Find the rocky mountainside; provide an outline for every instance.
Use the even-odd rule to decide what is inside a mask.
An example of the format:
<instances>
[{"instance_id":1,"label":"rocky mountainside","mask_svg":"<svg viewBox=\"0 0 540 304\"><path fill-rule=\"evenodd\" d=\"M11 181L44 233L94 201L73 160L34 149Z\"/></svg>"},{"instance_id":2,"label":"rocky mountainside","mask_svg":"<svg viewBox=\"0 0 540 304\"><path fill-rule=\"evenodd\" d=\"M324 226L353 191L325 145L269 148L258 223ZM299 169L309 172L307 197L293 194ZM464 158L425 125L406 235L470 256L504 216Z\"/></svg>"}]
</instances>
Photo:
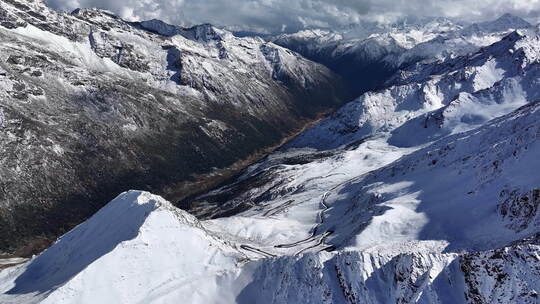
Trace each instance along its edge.
<instances>
[{"instance_id":1,"label":"rocky mountainside","mask_svg":"<svg viewBox=\"0 0 540 304\"><path fill-rule=\"evenodd\" d=\"M326 68L284 48L258 38L240 38L206 24L183 30L157 21L135 23L127 22L106 11L93 9L77 9L70 14L53 12L40 1L2 0L0 8L0 147L0 233L0 252L12 252L29 244L28 249L40 245L40 240L56 237L88 217L119 193L131 188L151 190L173 201L213 184L240 167L259 152L276 145L322 113L339 105L344 95L341 78ZM173 33L162 30L173 28Z\"/></svg>"},{"instance_id":2,"label":"rocky mountainside","mask_svg":"<svg viewBox=\"0 0 540 304\"><path fill-rule=\"evenodd\" d=\"M370 22L365 22L336 30L306 30L291 34L285 34L269 39L275 43L296 51L310 59L324 64L347 79L356 93L360 94L366 91L380 88L387 79L399 69L421 62L431 62L446 58L459 56L477 51L479 48L492 44L513 30L531 28L529 23L518 17L506 14L495 20L467 25L466 23L446 18L405 18L395 23L385 24Z\"/></svg>"},{"instance_id":3,"label":"rocky mountainside","mask_svg":"<svg viewBox=\"0 0 540 304\"><path fill-rule=\"evenodd\" d=\"M324 193L316 203L282 201L297 193L313 191L314 183L306 181L298 188L289 181L287 191L274 192L274 199L238 216L201 222L157 196L134 191L120 195L90 219L59 239L53 246L27 263L0 271L1 299L3 303L84 303L96 301L166 303L180 299L194 303L278 303L537 303L540 266L537 205L540 201L538 182L533 172L538 165L540 103L531 103L476 130L452 136L405 156L401 160L343 183ZM331 177L322 176L317 184L324 188ZM282 169L291 171L300 165L285 165Z\"/></svg>"},{"instance_id":4,"label":"rocky mountainside","mask_svg":"<svg viewBox=\"0 0 540 304\"><path fill-rule=\"evenodd\" d=\"M160 197L138 191L124 193L103 208L90 219L66 234L44 252L26 263L0 271L0 302L5 303L75 303L96 301L170 303L179 299L193 303L538 303L540 274L540 180L538 176L540 144L540 31L537 27L509 32L495 43L462 55L455 54L434 62L423 61L396 72L380 90L367 92L262 160L244 169L238 177L205 194L184 200L182 205L198 218L175 208Z\"/></svg>"}]
</instances>

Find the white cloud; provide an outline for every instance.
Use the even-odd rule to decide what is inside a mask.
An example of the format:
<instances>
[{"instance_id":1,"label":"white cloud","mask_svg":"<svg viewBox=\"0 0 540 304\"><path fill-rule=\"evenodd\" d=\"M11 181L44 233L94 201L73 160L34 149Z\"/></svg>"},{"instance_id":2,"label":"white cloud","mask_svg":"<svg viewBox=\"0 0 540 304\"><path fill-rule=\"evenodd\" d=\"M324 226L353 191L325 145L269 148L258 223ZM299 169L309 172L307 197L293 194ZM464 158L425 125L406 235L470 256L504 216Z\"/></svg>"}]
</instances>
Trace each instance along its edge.
<instances>
[{"instance_id":1,"label":"white cloud","mask_svg":"<svg viewBox=\"0 0 540 304\"><path fill-rule=\"evenodd\" d=\"M347 24L366 19L388 20L401 16L442 16L464 18L474 20L491 19L508 12L536 21L540 15L540 0L332 0L179 0L46 0L51 7L62 10L70 10L80 7L96 7L110 10L127 19L143 19L159 18L174 24L187 25L207 22L222 26L231 26L270 31L279 31L283 28L294 30L305 27L332 27Z\"/></svg>"}]
</instances>

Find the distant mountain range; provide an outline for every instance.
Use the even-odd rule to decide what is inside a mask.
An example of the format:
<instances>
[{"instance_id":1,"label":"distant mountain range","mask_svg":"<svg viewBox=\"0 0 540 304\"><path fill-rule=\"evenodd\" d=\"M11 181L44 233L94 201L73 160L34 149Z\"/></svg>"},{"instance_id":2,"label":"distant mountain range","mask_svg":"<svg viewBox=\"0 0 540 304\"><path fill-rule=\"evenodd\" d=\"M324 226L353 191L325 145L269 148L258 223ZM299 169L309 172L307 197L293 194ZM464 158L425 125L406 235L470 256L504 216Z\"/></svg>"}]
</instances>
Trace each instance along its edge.
<instances>
[{"instance_id":1,"label":"distant mountain range","mask_svg":"<svg viewBox=\"0 0 540 304\"><path fill-rule=\"evenodd\" d=\"M296 51L305 57L324 64L347 79L358 95L367 91L380 88L389 77L400 69L421 62L440 60L473 52L481 47L489 45L497 41L512 30L530 28L530 24L521 18L506 14L496 20L488 22L467 25L461 22L446 18L409 18L393 24L382 24L366 22L354 25L338 30L307 30L292 34L284 34L269 39L275 43Z\"/></svg>"}]
</instances>

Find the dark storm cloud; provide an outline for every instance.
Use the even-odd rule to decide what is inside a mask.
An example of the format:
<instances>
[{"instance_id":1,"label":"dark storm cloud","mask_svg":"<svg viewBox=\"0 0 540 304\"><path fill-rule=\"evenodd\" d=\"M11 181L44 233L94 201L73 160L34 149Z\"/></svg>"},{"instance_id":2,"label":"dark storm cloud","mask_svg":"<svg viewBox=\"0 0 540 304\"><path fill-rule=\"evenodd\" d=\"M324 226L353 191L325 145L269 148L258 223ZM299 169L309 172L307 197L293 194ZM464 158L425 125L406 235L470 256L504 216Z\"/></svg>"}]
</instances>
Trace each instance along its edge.
<instances>
[{"instance_id":1,"label":"dark storm cloud","mask_svg":"<svg viewBox=\"0 0 540 304\"><path fill-rule=\"evenodd\" d=\"M69 10L79 7L96 7L110 10L128 19L145 19L158 18L176 24L187 25L208 22L223 26L236 26L246 29L272 31L278 31L284 28L291 30L307 27L334 27L364 20L390 21L401 16L434 16L459 17L474 20L490 19L507 12L526 17L535 23L540 16L540 0L335 0L331 1L313 0L46 0L51 7L62 10Z\"/></svg>"}]
</instances>

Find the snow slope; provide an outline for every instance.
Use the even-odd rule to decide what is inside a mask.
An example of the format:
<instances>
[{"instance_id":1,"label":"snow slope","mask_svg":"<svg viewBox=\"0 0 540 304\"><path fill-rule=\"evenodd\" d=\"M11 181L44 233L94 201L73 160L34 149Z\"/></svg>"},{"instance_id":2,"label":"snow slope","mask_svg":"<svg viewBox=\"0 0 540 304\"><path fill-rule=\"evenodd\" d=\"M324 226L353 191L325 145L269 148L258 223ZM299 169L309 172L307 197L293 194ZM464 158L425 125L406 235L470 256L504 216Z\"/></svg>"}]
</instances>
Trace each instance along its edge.
<instances>
[{"instance_id":1,"label":"snow slope","mask_svg":"<svg viewBox=\"0 0 540 304\"><path fill-rule=\"evenodd\" d=\"M121 195L104 207L90 219L63 236L50 248L23 266L2 272L2 288L8 289L0 302L5 303L15 303L39 301L43 303L171 303L180 298L189 303L216 303L231 296L221 291L218 299L216 290L221 276L226 276L243 257L238 251L206 230L196 218L174 207L162 198L145 192L131 191ZM17 278L6 284L6 278Z\"/></svg>"},{"instance_id":2,"label":"snow slope","mask_svg":"<svg viewBox=\"0 0 540 304\"><path fill-rule=\"evenodd\" d=\"M327 243L340 247L368 248L381 243L390 244L394 242L421 240L440 240L446 243L446 251L472 250L483 250L501 247L513 241L537 233L540 221L535 207L540 201L535 197L540 181L534 171L540 164L535 156L538 150L538 103L524 107L502 118L497 119L478 129L448 137L402 158L390 165L335 189L325 200L330 208L326 215L328 219L321 230L334 229L334 233L327 238ZM333 221L334 217L340 224Z\"/></svg>"}]
</instances>

